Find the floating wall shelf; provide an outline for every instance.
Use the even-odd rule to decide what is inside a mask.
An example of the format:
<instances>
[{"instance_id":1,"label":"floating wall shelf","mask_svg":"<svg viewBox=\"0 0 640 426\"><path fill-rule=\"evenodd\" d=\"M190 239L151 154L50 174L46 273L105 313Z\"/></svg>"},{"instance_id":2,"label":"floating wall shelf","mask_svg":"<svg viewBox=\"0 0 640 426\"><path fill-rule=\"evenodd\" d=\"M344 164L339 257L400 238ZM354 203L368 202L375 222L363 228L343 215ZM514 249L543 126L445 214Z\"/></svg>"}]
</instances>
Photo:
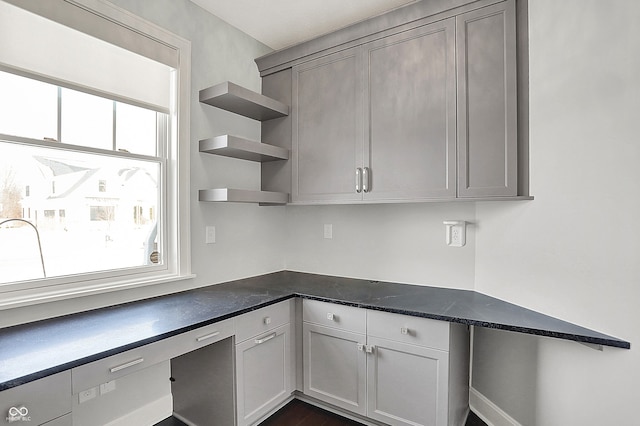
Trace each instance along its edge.
<instances>
[{"instance_id":1,"label":"floating wall shelf","mask_svg":"<svg viewBox=\"0 0 640 426\"><path fill-rule=\"evenodd\" d=\"M272 204L286 204L288 201L288 194L277 192L259 191L245 190L226 188L215 189L199 190L199 201L212 202L230 202L249 203Z\"/></svg>"},{"instance_id":2,"label":"floating wall shelf","mask_svg":"<svg viewBox=\"0 0 640 426\"><path fill-rule=\"evenodd\" d=\"M208 88L204 89L199 92L199 101L203 103L257 120L262 121L283 117L289 115L289 107L280 102L230 82L224 82Z\"/></svg>"},{"instance_id":3,"label":"floating wall shelf","mask_svg":"<svg viewBox=\"0 0 640 426\"><path fill-rule=\"evenodd\" d=\"M199 151L206 153L236 158L258 162L263 162L289 159L289 151L283 148L255 141L253 141L230 135L222 135L217 137L201 140L199 143Z\"/></svg>"}]
</instances>

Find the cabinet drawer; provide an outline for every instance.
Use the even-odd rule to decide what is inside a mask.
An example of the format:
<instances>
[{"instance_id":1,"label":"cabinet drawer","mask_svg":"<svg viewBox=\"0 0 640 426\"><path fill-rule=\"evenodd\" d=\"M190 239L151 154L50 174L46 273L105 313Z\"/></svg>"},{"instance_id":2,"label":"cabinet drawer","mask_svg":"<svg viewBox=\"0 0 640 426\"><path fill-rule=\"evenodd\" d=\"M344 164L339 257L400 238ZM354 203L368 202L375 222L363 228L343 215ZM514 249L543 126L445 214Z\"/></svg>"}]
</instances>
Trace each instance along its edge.
<instances>
[{"instance_id":1,"label":"cabinet drawer","mask_svg":"<svg viewBox=\"0 0 640 426\"><path fill-rule=\"evenodd\" d=\"M368 311L367 322L368 335L395 341L428 347L445 351L449 351L449 335L450 325L448 322L385 312L375 311Z\"/></svg>"},{"instance_id":2,"label":"cabinet drawer","mask_svg":"<svg viewBox=\"0 0 640 426\"><path fill-rule=\"evenodd\" d=\"M233 318L211 324L170 338L166 343L175 347L175 354L170 355L172 358L232 336L235 332L234 319Z\"/></svg>"},{"instance_id":3,"label":"cabinet drawer","mask_svg":"<svg viewBox=\"0 0 640 426\"><path fill-rule=\"evenodd\" d=\"M69 370L0 392L0 425L11 424L29 424L38 425L71 412L72 401L71 388L71 372Z\"/></svg>"},{"instance_id":4,"label":"cabinet drawer","mask_svg":"<svg viewBox=\"0 0 640 426\"><path fill-rule=\"evenodd\" d=\"M303 302L303 321L318 324L328 327L360 333L366 333L366 311L363 309L326 302L305 299Z\"/></svg>"},{"instance_id":5,"label":"cabinet drawer","mask_svg":"<svg viewBox=\"0 0 640 426\"><path fill-rule=\"evenodd\" d=\"M239 343L257 335L286 324L290 323L291 307L292 299L262 308L236 317L236 342Z\"/></svg>"},{"instance_id":6,"label":"cabinet drawer","mask_svg":"<svg viewBox=\"0 0 640 426\"><path fill-rule=\"evenodd\" d=\"M172 337L78 367L72 369L72 389L74 394L124 376L199 348L233 335L234 327L233 319L228 319Z\"/></svg>"}]
</instances>

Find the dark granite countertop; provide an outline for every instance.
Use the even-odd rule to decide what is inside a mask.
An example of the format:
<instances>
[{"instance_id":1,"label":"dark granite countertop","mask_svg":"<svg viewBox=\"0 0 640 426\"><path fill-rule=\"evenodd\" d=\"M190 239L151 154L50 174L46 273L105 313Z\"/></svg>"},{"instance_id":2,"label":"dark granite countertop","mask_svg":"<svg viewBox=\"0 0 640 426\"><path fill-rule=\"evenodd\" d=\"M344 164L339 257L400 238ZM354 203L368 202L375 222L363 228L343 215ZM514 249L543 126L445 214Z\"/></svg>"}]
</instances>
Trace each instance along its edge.
<instances>
[{"instance_id":1,"label":"dark granite countertop","mask_svg":"<svg viewBox=\"0 0 640 426\"><path fill-rule=\"evenodd\" d=\"M629 349L631 343L548 316L472 291L379 282L284 271L230 282L169 295L0 329L0 391L210 324L294 297L322 300L347 305L465 324L570 340L585 343Z\"/></svg>"}]
</instances>

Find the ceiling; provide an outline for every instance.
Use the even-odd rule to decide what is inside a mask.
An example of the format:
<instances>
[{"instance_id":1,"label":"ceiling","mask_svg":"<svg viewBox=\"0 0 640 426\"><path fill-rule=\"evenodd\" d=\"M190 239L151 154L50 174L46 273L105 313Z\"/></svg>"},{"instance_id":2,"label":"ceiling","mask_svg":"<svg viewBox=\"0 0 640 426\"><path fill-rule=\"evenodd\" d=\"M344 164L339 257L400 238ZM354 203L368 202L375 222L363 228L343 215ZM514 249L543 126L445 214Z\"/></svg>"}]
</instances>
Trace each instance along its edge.
<instances>
[{"instance_id":1,"label":"ceiling","mask_svg":"<svg viewBox=\"0 0 640 426\"><path fill-rule=\"evenodd\" d=\"M190 0L193 2L275 50L283 48L318 36L383 13L404 5L415 2L415 0Z\"/></svg>"}]
</instances>

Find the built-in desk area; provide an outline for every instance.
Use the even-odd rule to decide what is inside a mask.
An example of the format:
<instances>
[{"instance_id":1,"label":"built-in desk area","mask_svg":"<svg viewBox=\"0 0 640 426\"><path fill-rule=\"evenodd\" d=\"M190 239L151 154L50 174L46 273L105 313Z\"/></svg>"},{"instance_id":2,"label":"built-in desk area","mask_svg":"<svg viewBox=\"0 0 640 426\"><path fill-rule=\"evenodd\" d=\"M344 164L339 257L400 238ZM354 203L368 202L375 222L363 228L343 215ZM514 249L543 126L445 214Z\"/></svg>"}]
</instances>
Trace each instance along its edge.
<instances>
[{"instance_id":1,"label":"built-in desk area","mask_svg":"<svg viewBox=\"0 0 640 426\"><path fill-rule=\"evenodd\" d=\"M629 349L630 343L472 291L418 286L283 271L126 304L0 329L0 404L14 404L8 397L44 379L50 382L51 390L38 386L38 393L28 389L27 395L57 395L51 412L56 425L71 424L71 400L90 387L99 385L162 361L171 360L174 378L179 384L179 375L189 375L189 365L194 365L202 351L210 351L218 377L225 377L215 383L219 392L232 395L239 379L232 369L239 369L240 353L250 354L249 350L267 342L278 343L265 357L256 351L255 360L261 360L283 353L286 359L281 399L291 398L291 393L299 387L300 378L296 378L296 352L303 344L295 341L302 336L302 305L299 300L329 302L339 309L355 309L354 315L362 315L371 330L372 324L385 324L394 322L373 314L377 312L400 315L407 320L398 325L398 337L389 338L399 342L412 336L412 327L403 324L425 319L451 324L450 344L470 325L569 340L587 344ZM312 325L336 330L342 327L344 315L327 312L320 315L321 320L308 320ZM364 340L352 346L364 354L375 349ZM223 402L227 407L228 424L233 424L233 397ZM248 413L244 420L236 417L237 424L251 424L261 416ZM173 387L175 410L180 406L178 394L182 393ZM1 405L3 420L8 407ZM31 410L32 413L41 413L45 410ZM96 380L103 370L106 375ZM194 375L206 380L207 375ZM329 324L319 324L330 318Z\"/></svg>"}]
</instances>

